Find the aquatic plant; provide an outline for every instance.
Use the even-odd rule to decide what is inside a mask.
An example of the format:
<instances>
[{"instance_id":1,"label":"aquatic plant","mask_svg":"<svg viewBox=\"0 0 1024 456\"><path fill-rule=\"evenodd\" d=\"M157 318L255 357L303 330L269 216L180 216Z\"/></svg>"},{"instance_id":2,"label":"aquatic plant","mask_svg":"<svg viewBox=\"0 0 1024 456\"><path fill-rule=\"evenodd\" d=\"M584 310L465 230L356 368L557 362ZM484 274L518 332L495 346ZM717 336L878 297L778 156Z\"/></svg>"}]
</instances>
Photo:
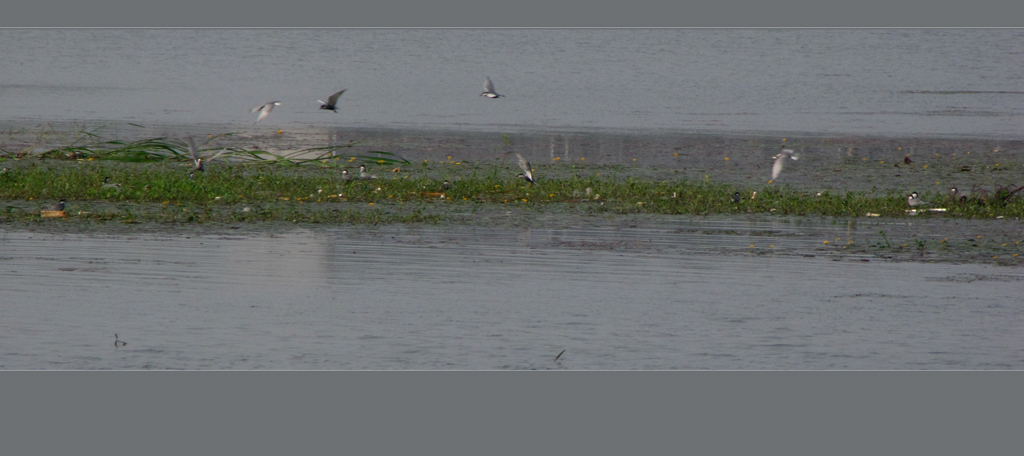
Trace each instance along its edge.
<instances>
[{"instance_id":1,"label":"aquatic plant","mask_svg":"<svg viewBox=\"0 0 1024 456\"><path fill-rule=\"evenodd\" d=\"M382 154L361 156L380 160L367 164L380 175L380 179L344 181L338 169L356 160L327 159L317 160L289 157L225 162L202 173L191 173L191 160L127 161L7 160L0 176L0 199L31 201L66 200L146 203L168 201L180 204L222 205L279 201L306 203L441 204L506 204L531 206L558 204L594 213L731 214L817 215L860 218L870 213L890 217L907 217L905 197L897 191L876 197L860 192L810 194L775 185L755 189L717 183L707 179L695 182L588 176L540 179L532 186L507 172L479 173L477 168L467 174L447 173L433 178L424 167L387 169L406 160ZM952 217L987 218L1024 216L1024 199L1013 197L947 205L945 212L923 212L916 217ZM733 200L733 193L740 193L739 201ZM322 153L329 154L331 150L323 147Z\"/></svg>"}]
</instances>

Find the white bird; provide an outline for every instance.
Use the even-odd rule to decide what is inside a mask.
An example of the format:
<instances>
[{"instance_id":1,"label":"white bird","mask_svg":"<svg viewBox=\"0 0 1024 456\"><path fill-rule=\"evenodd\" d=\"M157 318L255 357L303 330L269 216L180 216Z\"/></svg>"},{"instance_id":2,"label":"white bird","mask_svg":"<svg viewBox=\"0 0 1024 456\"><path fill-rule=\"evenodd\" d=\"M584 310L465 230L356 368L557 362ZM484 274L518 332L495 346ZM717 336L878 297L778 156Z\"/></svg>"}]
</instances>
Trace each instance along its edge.
<instances>
[{"instance_id":1,"label":"white bird","mask_svg":"<svg viewBox=\"0 0 1024 456\"><path fill-rule=\"evenodd\" d=\"M374 179L378 179L378 176L370 174L366 171L366 169L365 165L360 165L360 171L359 178L365 180Z\"/></svg>"},{"instance_id":2,"label":"white bird","mask_svg":"<svg viewBox=\"0 0 1024 456\"><path fill-rule=\"evenodd\" d=\"M204 171L202 158L200 157L196 148L192 137L188 137L187 139L191 157L193 160L195 166L194 170L199 171Z\"/></svg>"},{"instance_id":3,"label":"white bird","mask_svg":"<svg viewBox=\"0 0 1024 456\"><path fill-rule=\"evenodd\" d=\"M250 111L254 113L259 112L259 115L257 119L254 124L262 120L268 116L275 106L283 104L279 101L272 101L263 105L256 107Z\"/></svg>"},{"instance_id":4,"label":"white bird","mask_svg":"<svg viewBox=\"0 0 1024 456\"><path fill-rule=\"evenodd\" d=\"M487 76L484 85L484 91L480 96L485 96L489 98L497 98L504 97L504 95L497 94L494 85L489 76Z\"/></svg>"},{"instance_id":5,"label":"white bird","mask_svg":"<svg viewBox=\"0 0 1024 456\"><path fill-rule=\"evenodd\" d=\"M337 113L336 103L339 98L347 89L341 90L328 97L328 101L326 103L321 100L316 100L322 104L319 109L324 110L331 110Z\"/></svg>"},{"instance_id":6,"label":"white bird","mask_svg":"<svg viewBox=\"0 0 1024 456\"><path fill-rule=\"evenodd\" d=\"M912 192L907 198L908 205L911 207L915 207L929 204L927 202L923 201L917 192Z\"/></svg>"},{"instance_id":7,"label":"white bird","mask_svg":"<svg viewBox=\"0 0 1024 456\"><path fill-rule=\"evenodd\" d=\"M772 158L775 160L772 169L772 180L775 180L781 172L783 170L785 159L789 158L796 161L798 157L793 150L787 149L782 149L779 154L776 155Z\"/></svg>"},{"instance_id":8,"label":"white bird","mask_svg":"<svg viewBox=\"0 0 1024 456\"><path fill-rule=\"evenodd\" d=\"M532 175L532 168L529 162L523 157L517 153L511 153L515 156L518 165L524 172L516 177L521 177L532 184L536 183ZM508 153L506 151L506 156Z\"/></svg>"}]
</instances>

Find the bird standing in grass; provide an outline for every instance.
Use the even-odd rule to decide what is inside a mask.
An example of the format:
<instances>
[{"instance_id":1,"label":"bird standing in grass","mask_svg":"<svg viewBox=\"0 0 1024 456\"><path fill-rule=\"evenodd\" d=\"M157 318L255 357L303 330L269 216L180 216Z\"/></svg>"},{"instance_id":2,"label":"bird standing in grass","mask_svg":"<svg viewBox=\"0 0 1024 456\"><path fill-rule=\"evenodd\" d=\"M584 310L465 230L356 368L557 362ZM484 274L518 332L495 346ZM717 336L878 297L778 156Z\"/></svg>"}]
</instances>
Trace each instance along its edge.
<instances>
[{"instance_id":1,"label":"bird standing in grass","mask_svg":"<svg viewBox=\"0 0 1024 456\"><path fill-rule=\"evenodd\" d=\"M919 194L916 192L912 192L907 198L908 205L913 208L925 205L927 205L927 202L923 201Z\"/></svg>"},{"instance_id":2,"label":"bird standing in grass","mask_svg":"<svg viewBox=\"0 0 1024 456\"><path fill-rule=\"evenodd\" d=\"M500 98L505 96L503 95L497 94L494 85L489 76L487 76L484 85L484 92L479 95L484 96L490 98Z\"/></svg>"},{"instance_id":3,"label":"bird standing in grass","mask_svg":"<svg viewBox=\"0 0 1024 456\"><path fill-rule=\"evenodd\" d=\"M342 170L342 179L345 181L351 181L353 178L353 176L346 170Z\"/></svg>"},{"instance_id":4,"label":"bird standing in grass","mask_svg":"<svg viewBox=\"0 0 1024 456\"><path fill-rule=\"evenodd\" d=\"M775 160L772 169L772 180L774 181L780 174L783 169L785 160L787 159L797 160L798 156L794 154L794 150L782 148L780 152L772 158Z\"/></svg>"},{"instance_id":5,"label":"bird standing in grass","mask_svg":"<svg viewBox=\"0 0 1024 456\"><path fill-rule=\"evenodd\" d=\"M326 103L321 100L316 100L322 104L319 109L324 110L331 110L337 113L337 109L336 104L339 97L348 89L344 89L328 97L328 101Z\"/></svg>"},{"instance_id":6,"label":"bird standing in grass","mask_svg":"<svg viewBox=\"0 0 1024 456\"><path fill-rule=\"evenodd\" d=\"M376 175L369 174L366 169L365 165L360 165L360 171L359 178L364 180L377 179L378 179L378 176Z\"/></svg>"},{"instance_id":7,"label":"bird standing in grass","mask_svg":"<svg viewBox=\"0 0 1024 456\"><path fill-rule=\"evenodd\" d=\"M950 195L951 199L955 202L966 202L968 195L958 190L955 186L950 188Z\"/></svg>"},{"instance_id":8,"label":"bird standing in grass","mask_svg":"<svg viewBox=\"0 0 1024 456\"><path fill-rule=\"evenodd\" d=\"M272 101L262 105L254 108L250 111L254 113L259 112L258 119L253 123L255 124L267 117L274 108L274 107L283 104L279 101Z\"/></svg>"}]
</instances>

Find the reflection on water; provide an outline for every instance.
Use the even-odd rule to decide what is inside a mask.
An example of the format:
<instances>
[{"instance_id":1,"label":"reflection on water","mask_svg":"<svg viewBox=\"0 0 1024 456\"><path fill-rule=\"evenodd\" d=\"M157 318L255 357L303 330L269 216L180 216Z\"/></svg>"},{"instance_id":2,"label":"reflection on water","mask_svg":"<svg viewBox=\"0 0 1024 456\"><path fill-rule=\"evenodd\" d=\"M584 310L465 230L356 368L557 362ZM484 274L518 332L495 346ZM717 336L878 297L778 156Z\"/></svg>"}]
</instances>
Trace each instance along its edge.
<instances>
[{"instance_id":1,"label":"reflection on water","mask_svg":"<svg viewBox=\"0 0 1024 456\"><path fill-rule=\"evenodd\" d=\"M1016 267L882 262L872 257L830 257L813 246L824 232L834 235L836 230L813 226L785 227L769 222L689 221L673 229L651 228L530 229L408 227L359 227L238 235L217 233L96 236L3 231L0 267L5 297L0 312L0 368L9 369L1017 369L1024 367L1019 331L1023 314L1019 293L1024 274ZM738 244L776 244L785 255L748 254ZM130 345L115 349L114 332ZM552 359L566 349L557 365Z\"/></svg>"}]
</instances>

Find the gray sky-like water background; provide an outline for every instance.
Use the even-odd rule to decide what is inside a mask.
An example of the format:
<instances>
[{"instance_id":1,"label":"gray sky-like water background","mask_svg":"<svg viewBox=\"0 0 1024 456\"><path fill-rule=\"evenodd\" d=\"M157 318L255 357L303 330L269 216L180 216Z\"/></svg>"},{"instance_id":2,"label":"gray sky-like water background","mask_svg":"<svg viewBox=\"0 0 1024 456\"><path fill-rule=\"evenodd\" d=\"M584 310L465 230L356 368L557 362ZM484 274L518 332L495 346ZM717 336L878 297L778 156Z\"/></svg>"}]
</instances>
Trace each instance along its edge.
<instances>
[{"instance_id":1,"label":"gray sky-like water background","mask_svg":"<svg viewBox=\"0 0 1024 456\"><path fill-rule=\"evenodd\" d=\"M1017 29L862 30L856 29L636 29L614 30L578 29L287 29L281 30L5 29L0 31L4 64L0 69L0 96L5 120L54 121L98 120L142 123L247 125L255 119L248 109L274 99L283 102L266 122L278 126L313 126L442 128L446 130L601 129L736 133L792 132L897 136L958 136L1018 139L1024 108L1024 78L1019 70L1024 62L1024 31ZM319 99L345 88L339 115L317 110ZM478 96L488 74L505 98L492 103Z\"/></svg>"},{"instance_id":2,"label":"gray sky-like water background","mask_svg":"<svg viewBox=\"0 0 1024 456\"><path fill-rule=\"evenodd\" d=\"M0 227L0 369L1022 369L1022 269L1014 263L939 261L931 255L904 262L841 252L836 243L877 244L879 229L907 238L993 238L992 256L1008 257L998 245L1020 241L1020 221L950 222L935 221L666 217L636 222L618 219L490 214L498 221L436 226L254 228L149 226L36 231ZM5 149L43 149L75 129L103 127L103 135L132 138L236 132L233 145L285 150L359 141L370 149L392 151L412 160L445 158L490 164L506 149L526 154L543 177L568 177L582 158L618 173L654 179L710 179L741 185L765 185L772 155L782 143L802 153L779 180L803 191L925 191L1014 183L1024 162L1020 131L1024 121L1024 31L1017 29L260 29L0 29L0 121ZM284 102L259 124L249 109L272 99ZM318 110L317 101L342 88L339 113ZM480 98L485 75L506 98ZM916 167L893 167L907 152L915 156ZM999 169L1004 171L960 173L962 167ZM115 331L130 345L114 349Z\"/></svg>"}]
</instances>

